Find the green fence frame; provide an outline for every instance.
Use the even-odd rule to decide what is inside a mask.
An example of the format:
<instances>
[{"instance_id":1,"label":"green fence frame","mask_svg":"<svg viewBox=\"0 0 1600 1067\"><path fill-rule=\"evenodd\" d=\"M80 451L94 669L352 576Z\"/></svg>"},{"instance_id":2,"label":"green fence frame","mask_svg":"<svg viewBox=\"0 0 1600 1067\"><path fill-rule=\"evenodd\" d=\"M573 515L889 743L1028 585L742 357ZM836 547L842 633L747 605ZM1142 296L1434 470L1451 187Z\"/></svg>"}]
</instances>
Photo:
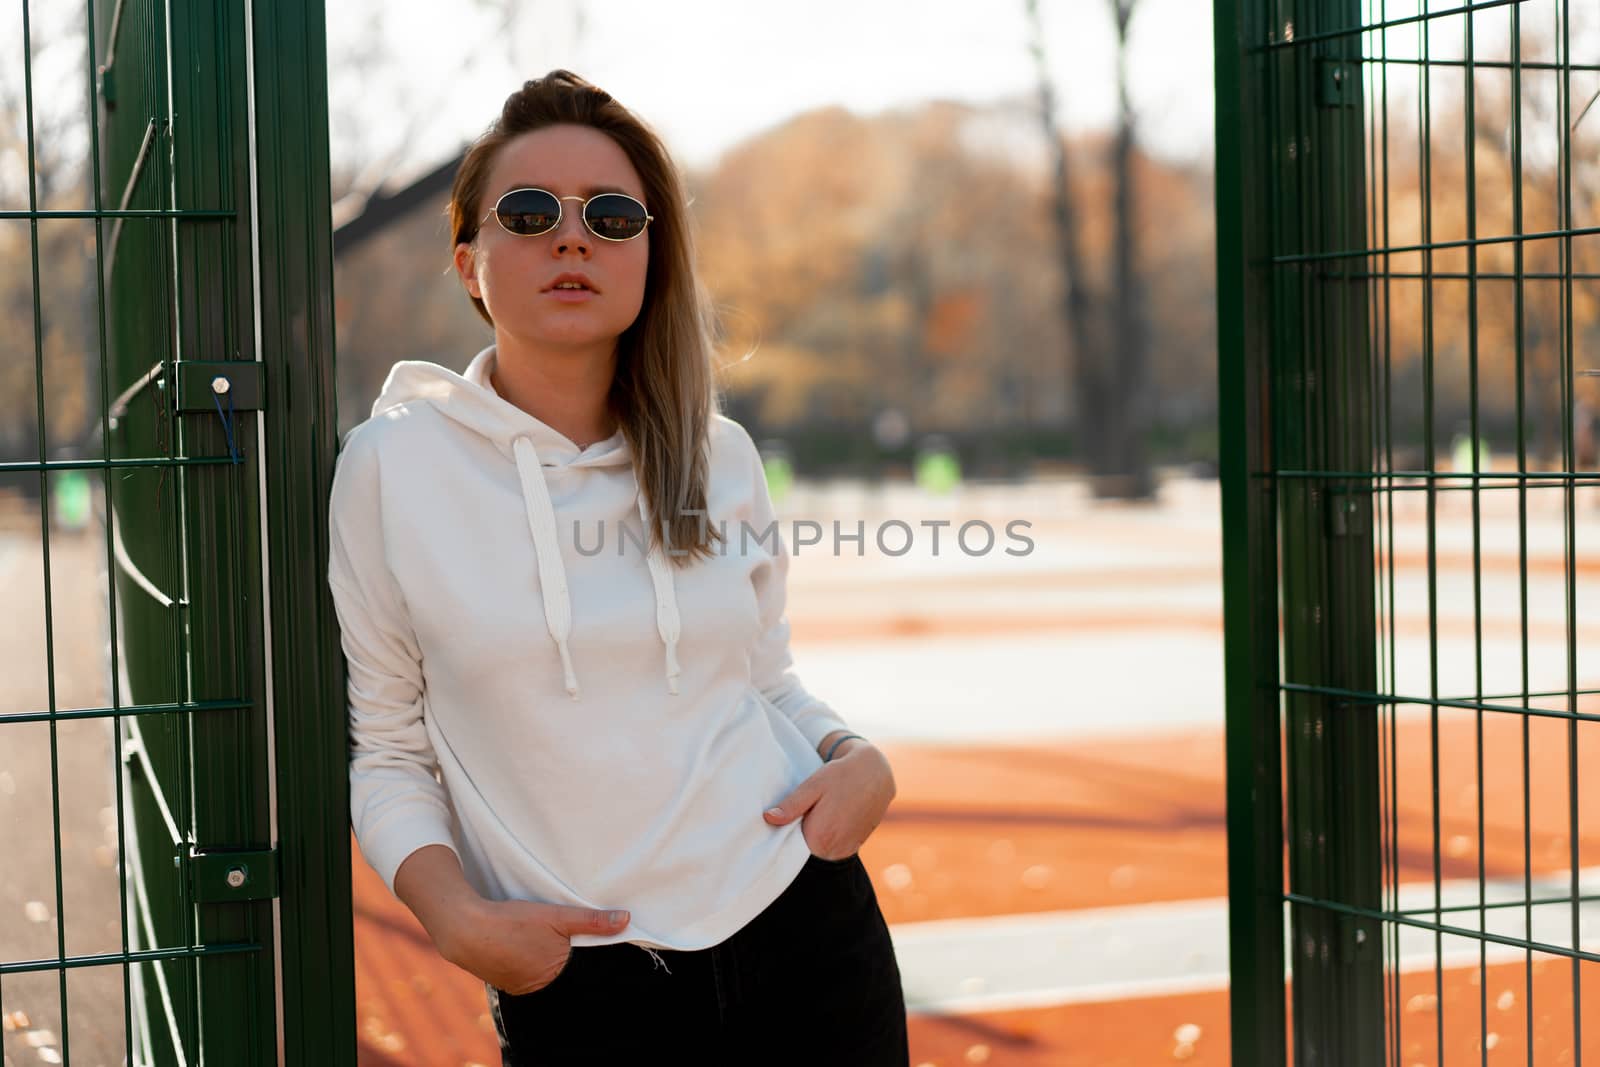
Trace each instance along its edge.
<instances>
[{"instance_id":1,"label":"green fence frame","mask_svg":"<svg viewBox=\"0 0 1600 1067\"><path fill-rule=\"evenodd\" d=\"M1600 55L1575 59L1571 0L1215 0L1216 160L1233 1061L1239 1065L1444 1063L1453 1038L1444 1021L1445 942L1475 946L1474 1063L1491 1063L1490 948L1517 954L1516 1022L1531 1035L1515 1062L1536 1063L1534 1040L1565 1051L1567 1063L1600 1062L1581 1007L1600 960L1583 880L1585 774L1580 742L1600 729L1580 676L1578 492L1600 486L1600 472L1579 466L1575 351L1596 317L1578 320L1576 299L1600 272L1574 241L1600 232L1575 223L1574 164L1590 89L1600 101ZM1470 772L1476 791L1476 892L1468 902L1445 902L1441 780L1452 769L1440 733L1460 722L1476 730ZM1555 88L1556 227L1526 226L1525 88L1541 78ZM1474 687L1451 692L1441 636L1441 533L1470 541L1470 581L1451 591L1472 607ZM1479 197L1483 73L1505 78L1509 224ZM1515 493L1519 605L1489 605L1485 579L1486 497ZM1401 906L1401 791L1431 797L1431 881L1428 906ZM1562 590L1530 606L1530 500L1559 499ZM1513 693L1486 691L1485 617L1498 607L1520 617L1521 687ZM1536 820L1529 723L1562 723L1561 815ZM1431 939L1434 1005L1425 1021L1408 1023L1400 994L1401 935ZM1515 893L1491 894L1485 830L1496 813L1519 820L1524 861ZM1511 311L1515 396L1487 395L1484 332L1503 306ZM1529 618L1558 597L1565 622L1560 678L1537 678ZM1555 367L1535 364L1527 303L1536 285L1559 291ZM1396 513L1420 496L1424 567L1397 580ZM1535 887L1534 836L1565 840L1560 892ZM1415 152L1417 240L1397 223L1412 201L1395 195L1395 151ZM1543 466L1530 443L1530 425L1549 413L1559 423L1560 458ZM1537 61L1524 57L1524 7L1548 22L1552 54ZM1488 813L1486 781L1494 770L1520 771L1521 794ZM1485 747L1486 715L1520 725L1520 751ZM1401 729L1426 735L1426 772L1402 772ZM1535 989L1536 958L1571 971L1559 998ZM1426 619L1425 655L1395 636L1402 610ZM1454 413L1472 442L1452 466L1439 443ZM1475 443L1498 432L1515 465L1491 470ZM1507 57L1480 54L1478 35L1495 18L1506 33ZM1418 365L1400 367L1398 333L1417 328ZM1434 227L1460 194L1463 233ZM1536 931L1536 912L1565 927L1564 941ZM1391 88L1402 69L1417 82L1412 97ZM1415 109L1416 133L1392 120L1402 106ZM1434 176L1460 150L1461 178ZM1510 914L1526 921L1511 934L1490 919ZM1397 294L1404 285L1421 295L1416 314ZM1465 385L1461 402L1441 383L1451 374ZM1438 102L1460 88L1460 115ZM1513 412L1493 428L1489 409ZM1502 248L1511 269L1488 262Z\"/></svg>"},{"instance_id":2,"label":"green fence frame","mask_svg":"<svg viewBox=\"0 0 1600 1067\"><path fill-rule=\"evenodd\" d=\"M87 444L48 441L41 384L38 460L0 463L5 473L38 475L46 591L42 624L51 635L49 505L56 481L68 470L91 475L105 531L113 686L111 707L64 710L51 706L0 716L0 724L48 722L51 736L58 946L54 958L0 961L0 1000L6 975L54 971L59 976L62 1055L72 1062L67 973L77 967L121 968L129 1063L354 1064L356 1052L344 681L337 626L326 584L326 503L337 449L323 4L306 0L87 0L91 205L81 210L44 210L31 186L28 207L0 217L27 220L33 237L34 358L40 383L45 373L40 321L39 223L64 217L93 220L100 367L98 431ZM111 719L120 777L115 800L123 897L122 951L89 957L67 953L61 886L61 775L55 765L57 723L78 718ZM32 171L35 84L25 70L30 175Z\"/></svg>"},{"instance_id":3,"label":"green fence frame","mask_svg":"<svg viewBox=\"0 0 1600 1067\"><path fill-rule=\"evenodd\" d=\"M1264 164L1265 131L1244 119L1267 89L1263 56L1252 46L1263 30L1254 0L1214 0L1216 227L1218 303L1219 449L1224 537L1223 567L1230 948L1230 1027L1233 1064L1287 1064L1287 1026L1283 1007L1285 970L1282 867L1281 740L1278 694L1276 484L1251 475L1267 468L1268 428L1271 424L1270 349L1263 327L1270 303L1266 273L1258 265L1270 247L1269 219L1255 209L1269 186Z\"/></svg>"},{"instance_id":4,"label":"green fence frame","mask_svg":"<svg viewBox=\"0 0 1600 1067\"><path fill-rule=\"evenodd\" d=\"M1383 1031L1380 929L1375 922L1316 905L1326 899L1375 909L1380 903L1378 723L1374 705L1337 697L1330 690L1376 690L1372 500L1359 476L1371 470L1371 363L1365 281L1325 278L1316 266L1299 262L1262 272L1263 243L1278 257L1365 246L1363 123L1359 92L1359 42L1334 35L1312 50L1218 49L1218 148L1219 291L1250 277L1248 292L1224 291L1222 429L1225 479L1230 845L1238 1062L1283 1062L1283 908L1290 899L1298 1063L1379 1063ZM1359 22L1359 0L1275 5L1279 18L1303 33ZM1228 4L1218 4L1219 41L1262 39L1238 24ZM1247 70L1262 123L1245 124L1239 91ZM1306 688L1279 685L1279 596L1283 606L1283 672ZM1294 476L1299 472L1346 472L1357 480ZM1285 834L1281 783L1287 784L1290 832ZM1290 893L1284 895L1280 872L1287 847ZM1334 96L1326 86L1351 82Z\"/></svg>"}]
</instances>

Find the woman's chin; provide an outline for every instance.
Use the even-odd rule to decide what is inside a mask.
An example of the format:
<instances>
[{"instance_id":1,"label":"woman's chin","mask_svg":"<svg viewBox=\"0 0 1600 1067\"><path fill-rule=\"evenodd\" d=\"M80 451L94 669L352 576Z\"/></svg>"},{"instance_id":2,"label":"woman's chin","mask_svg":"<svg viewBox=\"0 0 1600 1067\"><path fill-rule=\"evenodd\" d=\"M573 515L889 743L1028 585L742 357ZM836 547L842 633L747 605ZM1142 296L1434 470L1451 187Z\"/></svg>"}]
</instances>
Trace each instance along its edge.
<instances>
[{"instance_id":1,"label":"woman's chin","mask_svg":"<svg viewBox=\"0 0 1600 1067\"><path fill-rule=\"evenodd\" d=\"M622 331L612 329L606 324L592 320L578 321L579 316L573 315L570 321L550 321L546 319L522 329L513 324L507 332L515 338L534 347L586 347L601 344L614 343Z\"/></svg>"}]
</instances>

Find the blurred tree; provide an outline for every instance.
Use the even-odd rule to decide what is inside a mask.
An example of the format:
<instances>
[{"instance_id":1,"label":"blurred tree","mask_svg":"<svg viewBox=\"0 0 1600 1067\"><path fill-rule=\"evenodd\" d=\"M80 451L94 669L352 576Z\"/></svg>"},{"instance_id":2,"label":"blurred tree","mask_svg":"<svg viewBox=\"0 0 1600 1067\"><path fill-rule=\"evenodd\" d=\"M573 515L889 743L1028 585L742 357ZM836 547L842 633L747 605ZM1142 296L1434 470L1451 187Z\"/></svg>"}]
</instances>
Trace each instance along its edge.
<instances>
[{"instance_id":1,"label":"blurred tree","mask_svg":"<svg viewBox=\"0 0 1600 1067\"><path fill-rule=\"evenodd\" d=\"M99 369L93 282L93 222L80 219L0 220L0 396L0 460L40 459L39 411L42 392L45 447L49 459L82 452L98 411ZM89 81L81 12L45 4L29 22L28 65L24 66L20 21L0 36L0 154L0 208L25 211L32 203L44 210L80 209L89 205L87 144ZM36 488L36 479L22 479L28 489ZM31 124L28 73L32 75Z\"/></svg>"},{"instance_id":2,"label":"blurred tree","mask_svg":"<svg viewBox=\"0 0 1600 1067\"><path fill-rule=\"evenodd\" d=\"M1105 375L1113 381L1103 463L1096 481L1099 494L1137 499L1151 497L1156 489L1147 457L1146 438L1148 431L1148 338L1144 275L1141 267L1137 237L1138 181L1134 165L1136 122L1130 91L1128 37L1137 0L1110 0L1116 34L1117 119L1112 168L1116 233L1113 252L1115 281L1112 290L1112 344L1102 352L1112 360L1112 369Z\"/></svg>"},{"instance_id":3,"label":"blurred tree","mask_svg":"<svg viewBox=\"0 0 1600 1067\"><path fill-rule=\"evenodd\" d=\"M941 430L980 434L1060 429L1069 418L1073 392L1062 379L1065 323L1048 309L1058 299L1050 183L1037 167L1037 116L1018 99L980 106L939 101L864 118L838 106L800 114L732 148L711 169L687 173L698 262L715 307L724 382L738 408L768 426L795 434L806 424L866 427L887 411L907 420L910 439ZM342 425L360 421L393 361L420 357L459 366L490 336L469 307L450 268L442 196L339 261L337 278ZM1174 167L1132 152L1128 164L1161 203L1159 218L1142 202L1134 224L1157 234L1148 328L1154 367L1171 376L1176 388L1157 390L1161 416L1204 428L1215 410L1209 339L1213 335L1210 178L1204 166ZM1071 143L1087 163L1073 195L1081 232L1085 289L1108 286L1114 229L1108 212L1093 205L1110 201L1107 138L1090 136Z\"/></svg>"},{"instance_id":4,"label":"blurred tree","mask_svg":"<svg viewBox=\"0 0 1600 1067\"><path fill-rule=\"evenodd\" d=\"M585 24L581 0L470 0L451 13L450 33L434 38L438 60L420 74L412 65L396 62L396 43L407 30L396 27L409 13L381 0L344 0L336 14L361 28L330 34L329 89L332 189L336 220L358 212L362 201L397 178L438 163L425 146L440 144L438 124L451 114L441 103L475 91L498 72L497 85L514 87L548 68L537 60L563 44L570 51L583 43ZM483 125L494 119L504 90L490 102Z\"/></svg>"},{"instance_id":5,"label":"blurred tree","mask_svg":"<svg viewBox=\"0 0 1600 1067\"><path fill-rule=\"evenodd\" d=\"M1038 76L1039 114L1053 163L1052 192L1061 284L1062 316L1072 341L1067 362L1077 401L1075 424L1079 447L1093 471L1098 465L1097 456L1106 434L1107 394L1109 387L1096 354L1103 350L1101 325L1091 292L1082 248L1074 191L1072 160L1067 139L1058 131L1055 123L1056 91L1049 70L1036 0L1025 0L1030 33L1030 47Z\"/></svg>"},{"instance_id":6,"label":"blurred tree","mask_svg":"<svg viewBox=\"0 0 1600 1067\"><path fill-rule=\"evenodd\" d=\"M1062 312L1073 340L1072 359L1077 399L1076 429L1079 449L1092 477L1095 495L1135 499L1151 497L1155 486L1146 453L1145 438L1149 428L1148 380L1148 331L1144 278L1139 265L1135 117L1129 89L1128 35L1137 0L1109 0L1117 44L1117 123L1112 151L1111 199L1114 228L1111 283L1101 294L1091 290L1081 245L1069 146L1055 123L1056 90L1050 78L1037 0L1025 0L1039 87L1040 117L1054 160L1054 198L1063 288Z\"/></svg>"},{"instance_id":7,"label":"blurred tree","mask_svg":"<svg viewBox=\"0 0 1600 1067\"><path fill-rule=\"evenodd\" d=\"M783 422L814 412L905 410L918 432L935 427L1009 427L1059 423L1066 415L1064 391L1049 354L1062 349L1059 320L1039 313L1055 274L1043 266L1051 249L1045 190L1037 175L986 148L997 126L1013 134L1018 120L1011 104L985 108L938 104L866 120L839 109L802 116L734 150L713 173L694 179L702 269L723 315L727 350L754 355L727 368L730 388L766 387L767 418ZM855 178L840 199L814 187L810 175L827 173L832 158L850 158ZM815 390L827 378L849 385L822 402Z\"/></svg>"}]
</instances>

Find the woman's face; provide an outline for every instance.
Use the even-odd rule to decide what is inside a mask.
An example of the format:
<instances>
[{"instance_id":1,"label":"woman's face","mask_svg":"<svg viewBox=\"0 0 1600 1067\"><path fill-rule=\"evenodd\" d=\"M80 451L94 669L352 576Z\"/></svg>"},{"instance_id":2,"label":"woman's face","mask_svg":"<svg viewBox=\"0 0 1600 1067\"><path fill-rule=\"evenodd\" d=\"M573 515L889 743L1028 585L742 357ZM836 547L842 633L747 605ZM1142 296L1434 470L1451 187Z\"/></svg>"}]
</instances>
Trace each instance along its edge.
<instances>
[{"instance_id":1,"label":"woman's face","mask_svg":"<svg viewBox=\"0 0 1600 1067\"><path fill-rule=\"evenodd\" d=\"M469 293L483 300L499 334L505 334L536 347L582 346L612 342L635 321L642 306L647 272L649 232L622 243L596 237L582 221L580 200L562 200L561 224L548 233L529 237L510 234L491 216L481 222L475 241L456 245L454 263ZM588 126L562 124L520 134L501 147L495 159L476 213L487 216L501 195L514 188L539 187L561 197L586 197L603 190L626 192L652 209L637 173L623 150L607 135ZM586 275L592 292L577 300L554 295L552 287L557 277L570 271Z\"/></svg>"}]
</instances>

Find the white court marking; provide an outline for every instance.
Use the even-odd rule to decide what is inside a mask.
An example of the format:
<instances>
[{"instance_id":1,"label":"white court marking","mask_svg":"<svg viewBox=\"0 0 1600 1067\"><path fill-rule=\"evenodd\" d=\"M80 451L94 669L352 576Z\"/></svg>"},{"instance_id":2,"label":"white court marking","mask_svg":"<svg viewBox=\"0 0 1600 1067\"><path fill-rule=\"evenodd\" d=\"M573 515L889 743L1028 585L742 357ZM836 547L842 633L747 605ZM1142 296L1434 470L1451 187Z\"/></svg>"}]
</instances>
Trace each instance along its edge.
<instances>
[{"instance_id":1,"label":"white court marking","mask_svg":"<svg viewBox=\"0 0 1600 1067\"><path fill-rule=\"evenodd\" d=\"M1228 915L1225 897L1181 902L897 924L890 928L901 970L908 1012L947 1014L1000 1011L1222 990L1228 987ZM1475 967L1479 962L1479 942L1461 935L1446 935L1437 954L1432 931L1402 925L1397 928L1400 972L1430 971L1438 964L1446 968ZM1571 946L1572 909L1569 904L1534 907L1531 939L1548 945ZM1526 917L1521 906L1488 910L1487 932L1504 937L1524 938ZM1580 946L1587 951L1600 951L1600 900L1579 904ZM1476 880L1452 880L1442 884L1443 906L1477 905L1478 887ZM1430 882L1402 885L1398 899L1400 910L1432 909L1435 896ZM1564 896L1571 888L1566 876L1547 875L1533 880L1534 899ZM1492 880L1486 885L1488 902L1522 900L1523 883L1515 880ZM1523 949L1490 943L1485 952L1490 965L1525 960ZM1445 913L1443 924L1478 931L1477 910ZM1579 870L1580 895L1600 894L1599 867ZM1431 910L1413 917L1432 922Z\"/></svg>"}]
</instances>

